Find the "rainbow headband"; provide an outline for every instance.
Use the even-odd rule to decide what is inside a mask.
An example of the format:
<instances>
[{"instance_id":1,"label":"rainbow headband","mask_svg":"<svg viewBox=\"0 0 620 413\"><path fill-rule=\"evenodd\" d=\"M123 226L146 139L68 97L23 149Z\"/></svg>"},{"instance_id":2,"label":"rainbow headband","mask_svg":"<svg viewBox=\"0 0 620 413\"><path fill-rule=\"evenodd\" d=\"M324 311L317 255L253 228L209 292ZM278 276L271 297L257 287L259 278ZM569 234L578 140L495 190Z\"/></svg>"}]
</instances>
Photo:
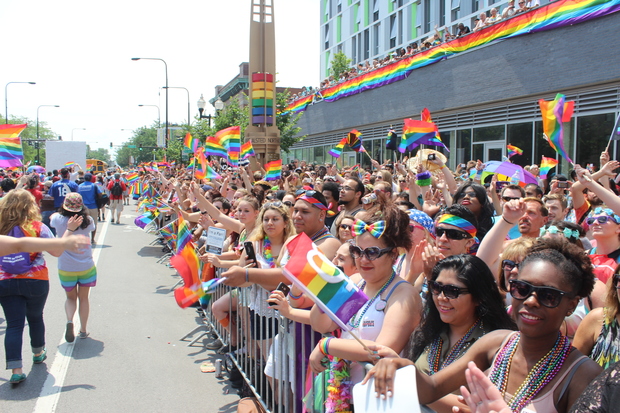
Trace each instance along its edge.
<instances>
[{"instance_id":1,"label":"rainbow headband","mask_svg":"<svg viewBox=\"0 0 620 413\"><path fill-rule=\"evenodd\" d=\"M313 197L307 196L306 194L302 194L296 199L305 201L311 204L321 210L328 210L328 207L326 206L321 202Z\"/></svg>"},{"instance_id":2,"label":"rainbow headband","mask_svg":"<svg viewBox=\"0 0 620 413\"><path fill-rule=\"evenodd\" d=\"M448 214L443 214L438 221L438 224L444 223L445 224L454 226L459 228L471 235L472 238L476 238L477 228L468 221L460 217L454 215Z\"/></svg>"}]
</instances>

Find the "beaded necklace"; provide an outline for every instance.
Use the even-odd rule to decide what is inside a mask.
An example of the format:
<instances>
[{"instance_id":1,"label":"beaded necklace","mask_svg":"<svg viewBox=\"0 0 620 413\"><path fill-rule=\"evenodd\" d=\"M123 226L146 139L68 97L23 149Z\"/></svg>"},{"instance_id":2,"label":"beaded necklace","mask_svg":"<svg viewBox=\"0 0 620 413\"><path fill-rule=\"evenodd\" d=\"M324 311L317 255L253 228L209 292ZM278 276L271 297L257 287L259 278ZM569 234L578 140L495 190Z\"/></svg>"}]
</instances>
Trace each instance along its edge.
<instances>
[{"instance_id":1,"label":"beaded necklace","mask_svg":"<svg viewBox=\"0 0 620 413\"><path fill-rule=\"evenodd\" d=\"M381 288L374 297L365 304L358 319L356 314L352 317L349 323L354 328L358 328L364 316L367 311L377 298L379 298L381 295L387 288L394 279L396 274L394 271L393 271L390 277L387 281ZM365 280L360 289L363 290L366 284Z\"/></svg>"},{"instance_id":2,"label":"beaded necklace","mask_svg":"<svg viewBox=\"0 0 620 413\"><path fill-rule=\"evenodd\" d=\"M432 375L436 373L441 369L449 365L458 359L464 354L464 350L472 344L469 340L473 332L478 325L482 326L482 320L478 319L466 332L464 336L459 339L450 350L443 361L440 366L440 360L443 344L443 339L439 336L430 344L430 348L427 356L427 360L429 367L429 375Z\"/></svg>"},{"instance_id":3,"label":"beaded necklace","mask_svg":"<svg viewBox=\"0 0 620 413\"><path fill-rule=\"evenodd\" d=\"M331 233L330 235L329 230L325 225L323 228L316 233L311 237L311 241L315 243L325 238L331 237Z\"/></svg>"},{"instance_id":4,"label":"beaded necklace","mask_svg":"<svg viewBox=\"0 0 620 413\"><path fill-rule=\"evenodd\" d=\"M269 266L269 268L274 268L274 262L272 254L272 248L271 243L267 235L265 235L263 245L263 255L266 261Z\"/></svg>"},{"instance_id":5,"label":"beaded necklace","mask_svg":"<svg viewBox=\"0 0 620 413\"><path fill-rule=\"evenodd\" d=\"M538 361L533 367L508 404L510 408L513 412L519 412L557 375L572 349L571 345L568 338L558 333L558 337L554 345L549 352ZM506 392L510 367L521 337L521 333L516 333L499 352L489 375L490 380L495 384L504 396Z\"/></svg>"}]
</instances>

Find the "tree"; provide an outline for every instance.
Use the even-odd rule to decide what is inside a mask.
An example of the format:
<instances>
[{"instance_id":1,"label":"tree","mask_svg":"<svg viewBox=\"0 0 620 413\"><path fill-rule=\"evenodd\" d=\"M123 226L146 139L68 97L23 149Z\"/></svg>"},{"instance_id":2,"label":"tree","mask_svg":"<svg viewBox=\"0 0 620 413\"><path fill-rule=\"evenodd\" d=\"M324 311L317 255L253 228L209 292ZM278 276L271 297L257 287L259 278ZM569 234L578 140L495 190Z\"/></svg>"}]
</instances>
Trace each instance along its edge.
<instances>
[{"instance_id":1,"label":"tree","mask_svg":"<svg viewBox=\"0 0 620 413\"><path fill-rule=\"evenodd\" d=\"M283 93L277 93L276 98L276 102L278 114L276 118L276 122L277 126L280 131L281 145L282 150L288 153L291 146L295 143L304 139L306 135L302 136L297 136L301 130L301 128L297 126L297 123L303 114L303 112L297 113L280 113L287 105L289 97L289 92L288 90Z\"/></svg>"},{"instance_id":2,"label":"tree","mask_svg":"<svg viewBox=\"0 0 620 413\"><path fill-rule=\"evenodd\" d=\"M101 148L94 150L92 150L87 144L87 156L86 154L87 159L95 159L100 160L109 164L111 159L109 152L107 149Z\"/></svg>"},{"instance_id":3,"label":"tree","mask_svg":"<svg viewBox=\"0 0 620 413\"><path fill-rule=\"evenodd\" d=\"M335 53L331 62L331 66L328 71L330 76L333 76L334 79L339 79L342 74L349 70L352 60L348 58L342 51Z\"/></svg>"}]
</instances>

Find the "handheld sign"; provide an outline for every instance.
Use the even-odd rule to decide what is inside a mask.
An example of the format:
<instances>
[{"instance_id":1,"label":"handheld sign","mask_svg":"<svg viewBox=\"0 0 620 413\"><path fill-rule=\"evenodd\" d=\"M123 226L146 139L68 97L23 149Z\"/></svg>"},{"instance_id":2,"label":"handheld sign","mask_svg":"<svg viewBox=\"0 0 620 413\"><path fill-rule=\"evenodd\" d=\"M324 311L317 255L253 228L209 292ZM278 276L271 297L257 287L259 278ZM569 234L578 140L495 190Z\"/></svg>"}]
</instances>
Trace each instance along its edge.
<instances>
[{"instance_id":1,"label":"handheld sign","mask_svg":"<svg viewBox=\"0 0 620 413\"><path fill-rule=\"evenodd\" d=\"M209 227L207 232L206 251L214 254L219 255L222 253L224 244L226 237L226 230L221 228L213 227Z\"/></svg>"}]
</instances>

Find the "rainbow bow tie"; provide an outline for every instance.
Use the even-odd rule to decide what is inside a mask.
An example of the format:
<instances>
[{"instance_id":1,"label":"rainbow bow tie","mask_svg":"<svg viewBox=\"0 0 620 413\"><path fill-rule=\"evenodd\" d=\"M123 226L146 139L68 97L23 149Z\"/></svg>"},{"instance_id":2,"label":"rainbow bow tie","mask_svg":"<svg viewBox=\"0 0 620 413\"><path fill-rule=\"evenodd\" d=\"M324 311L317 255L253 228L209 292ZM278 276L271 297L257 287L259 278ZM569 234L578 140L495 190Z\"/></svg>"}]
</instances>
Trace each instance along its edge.
<instances>
[{"instance_id":1,"label":"rainbow bow tie","mask_svg":"<svg viewBox=\"0 0 620 413\"><path fill-rule=\"evenodd\" d=\"M353 236L357 237L365 232L369 232L372 236L376 238L380 238L383 234L385 230L385 221L379 221L369 225L363 221L358 219L355 222L351 230Z\"/></svg>"}]
</instances>

